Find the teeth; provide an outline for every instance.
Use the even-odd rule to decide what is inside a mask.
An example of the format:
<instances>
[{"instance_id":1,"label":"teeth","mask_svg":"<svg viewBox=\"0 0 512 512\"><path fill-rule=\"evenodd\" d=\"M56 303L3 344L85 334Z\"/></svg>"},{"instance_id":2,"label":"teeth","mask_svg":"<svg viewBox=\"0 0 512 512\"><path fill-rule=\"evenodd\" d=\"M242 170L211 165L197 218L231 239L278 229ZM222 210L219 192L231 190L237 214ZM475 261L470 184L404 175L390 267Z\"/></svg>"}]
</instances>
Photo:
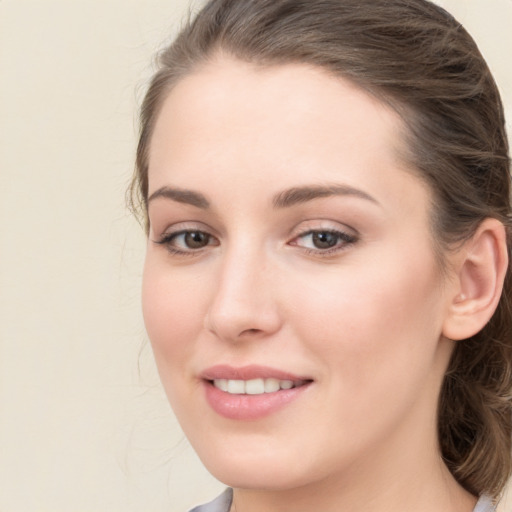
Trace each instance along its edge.
<instances>
[{"instance_id":1,"label":"teeth","mask_svg":"<svg viewBox=\"0 0 512 512\"><path fill-rule=\"evenodd\" d=\"M253 379L245 382L245 392L246 394L255 395L264 393L265 389L264 388L264 383L263 379Z\"/></svg>"},{"instance_id":2,"label":"teeth","mask_svg":"<svg viewBox=\"0 0 512 512\"><path fill-rule=\"evenodd\" d=\"M280 389L280 382L278 379L270 378L264 380L264 389L265 393L269 393L278 391Z\"/></svg>"},{"instance_id":3,"label":"teeth","mask_svg":"<svg viewBox=\"0 0 512 512\"><path fill-rule=\"evenodd\" d=\"M301 384L299 383L295 383L291 380L280 380L273 378L268 378L266 379L253 379L245 381L241 380L215 379L213 383L216 388L231 394L243 394L256 395L275 392L281 390L287 390Z\"/></svg>"},{"instance_id":4,"label":"teeth","mask_svg":"<svg viewBox=\"0 0 512 512\"><path fill-rule=\"evenodd\" d=\"M227 383L227 392L233 394L241 394L245 393L245 382L242 380L228 380Z\"/></svg>"},{"instance_id":5,"label":"teeth","mask_svg":"<svg viewBox=\"0 0 512 512\"><path fill-rule=\"evenodd\" d=\"M228 390L228 383L227 379L218 379L214 381L216 387L221 390L227 392Z\"/></svg>"}]
</instances>

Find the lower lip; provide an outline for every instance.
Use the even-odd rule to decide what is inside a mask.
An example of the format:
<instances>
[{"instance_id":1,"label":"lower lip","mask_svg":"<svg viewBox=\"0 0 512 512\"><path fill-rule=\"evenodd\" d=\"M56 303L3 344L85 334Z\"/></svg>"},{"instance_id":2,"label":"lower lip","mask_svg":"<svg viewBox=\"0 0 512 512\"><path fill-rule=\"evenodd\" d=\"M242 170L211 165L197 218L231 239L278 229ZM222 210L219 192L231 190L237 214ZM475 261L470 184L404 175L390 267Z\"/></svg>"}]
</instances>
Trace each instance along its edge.
<instances>
[{"instance_id":1,"label":"lower lip","mask_svg":"<svg viewBox=\"0 0 512 512\"><path fill-rule=\"evenodd\" d=\"M204 381L206 398L209 404L216 413L226 418L236 420L256 420L267 416L283 408L294 401L310 387L310 384L305 384L301 386L285 390L257 395L237 394L232 394L222 391L214 386L210 381Z\"/></svg>"}]
</instances>

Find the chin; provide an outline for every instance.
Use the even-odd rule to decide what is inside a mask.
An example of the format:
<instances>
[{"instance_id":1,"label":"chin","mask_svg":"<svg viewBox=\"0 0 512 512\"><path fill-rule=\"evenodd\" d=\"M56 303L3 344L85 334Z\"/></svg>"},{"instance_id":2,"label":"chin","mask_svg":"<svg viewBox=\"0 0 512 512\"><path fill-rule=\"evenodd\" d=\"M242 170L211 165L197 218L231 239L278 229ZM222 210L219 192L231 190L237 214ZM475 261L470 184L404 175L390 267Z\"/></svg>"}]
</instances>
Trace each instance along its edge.
<instances>
[{"instance_id":1,"label":"chin","mask_svg":"<svg viewBox=\"0 0 512 512\"><path fill-rule=\"evenodd\" d=\"M295 477L289 474L288 468L276 468L269 471L269 467L261 468L220 467L217 465L213 468L207 468L215 478L230 487L245 489L253 489L271 491L280 491L287 490L303 486L307 483L304 479Z\"/></svg>"},{"instance_id":2,"label":"chin","mask_svg":"<svg viewBox=\"0 0 512 512\"><path fill-rule=\"evenodd\" d=\"M227 454L220 456L214 453L203 456L199 453L202 461L206 468L216 479L229 486L235 488L266 490L288 490L310 484L311 475L321 478L322 469L309 466L303 463L307 460L307 456L299 462L295 457L288 457L284 454L275 452L269 456L251 456L235 451L231 455Z\"/></svg>"}]
</instances>

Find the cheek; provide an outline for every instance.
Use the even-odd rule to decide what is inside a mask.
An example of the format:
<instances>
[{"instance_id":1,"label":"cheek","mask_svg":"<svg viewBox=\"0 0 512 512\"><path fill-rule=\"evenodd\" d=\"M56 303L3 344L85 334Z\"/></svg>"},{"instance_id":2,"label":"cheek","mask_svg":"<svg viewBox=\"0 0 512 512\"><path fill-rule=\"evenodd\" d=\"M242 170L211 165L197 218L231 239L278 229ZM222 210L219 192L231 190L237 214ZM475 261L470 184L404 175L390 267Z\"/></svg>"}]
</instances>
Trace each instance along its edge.
<instances>
[{"instance_id":1,"label":"cheek","mask_svg":"<svg viewBox=\"0 0 512 512\"><path fill-rule=\"evenodd\" d=\"M197 293L198 283L166 268L161 263L153 261L150 255L146 259L144 268L142 290L142 302L143 316L147 332L152 345L158 367L162 373L163 365L178 368L183 368L193 349L193 340L202 327L203 322L201 301L205 294Z\"/></svg>"},{"instance_id":2,"label":"cheek","mask_svg":"<svg viewBox=\"0 0 512 512\"><path fill-rule=\"evenodd\" d=\"M389 266L384 273L384 267L376 265L374 270L368 269L365 273L349 272L339 280L332 279L320 290L317 281L314 293L304 293L301 297L302 314L295 317L301 328L300 337L307 346L309 358L317 362L317 367L322 369L321 379L327 403L340 405L331 407L324 435L328 438L336 430L340 439L348 437L362 442L398 429L399 423L409 414L419 414L424 421L430 421L433 414L445 363L438 350L439 340L437 293L433 276L418 273L415 265L401 266L396 276ZM325 415L325 410L317 413Z\"/></svg>"},{"instance_id":3,"label":"cheek","mask_svg":"<svg viewBox=\"0 0 512 512\"><path fill-rule=\"evenodd\" d=\"M301 328L301 337L308 342L310 350L332 364L337 364L343 371L331 372L331 377L343 379L352 386L354 392L365 388L369 382L391 383L400 379L412 377L412 373L420 371L425 373L433 363L441 330L442 318L438 285L439 278L434 262L417 258L397 259L396 253L387 258L383 253L378 262L360 266L361 272L354 267L330 275L324 280L317 280L302 293L296 292L294 297L300 297L300 303L296 310Z\"/></svg>"}]
</instances>

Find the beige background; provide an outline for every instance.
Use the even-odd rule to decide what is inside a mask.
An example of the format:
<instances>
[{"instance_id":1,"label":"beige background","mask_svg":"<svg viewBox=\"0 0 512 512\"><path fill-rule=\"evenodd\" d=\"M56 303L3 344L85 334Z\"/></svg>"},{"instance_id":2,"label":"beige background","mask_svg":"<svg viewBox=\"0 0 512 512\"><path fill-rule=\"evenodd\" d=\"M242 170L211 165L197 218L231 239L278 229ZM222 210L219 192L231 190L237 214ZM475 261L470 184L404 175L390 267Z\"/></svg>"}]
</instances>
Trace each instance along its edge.
<instances>
[{"instance_id":1,"label":"beige background","mask_svg":"<svg viewBox=\"0 0 512 512\"><path fill-rule=\"evenodd\" d=\"M183 512L193 504L211 498L222 486L205 473L172 418L156 376L140 316L139 291L144 242L141 230L125 211L123 195L131 172L136 132L135 110L150 72L150 57L161 42L177 27L190 3L184 0L0 0L0 512ZM476 38L495 73L512 120L512 77L510 59L512 47L512 0L446 0L441 2L464 22Z\"/></svg>"}]
</instances>

